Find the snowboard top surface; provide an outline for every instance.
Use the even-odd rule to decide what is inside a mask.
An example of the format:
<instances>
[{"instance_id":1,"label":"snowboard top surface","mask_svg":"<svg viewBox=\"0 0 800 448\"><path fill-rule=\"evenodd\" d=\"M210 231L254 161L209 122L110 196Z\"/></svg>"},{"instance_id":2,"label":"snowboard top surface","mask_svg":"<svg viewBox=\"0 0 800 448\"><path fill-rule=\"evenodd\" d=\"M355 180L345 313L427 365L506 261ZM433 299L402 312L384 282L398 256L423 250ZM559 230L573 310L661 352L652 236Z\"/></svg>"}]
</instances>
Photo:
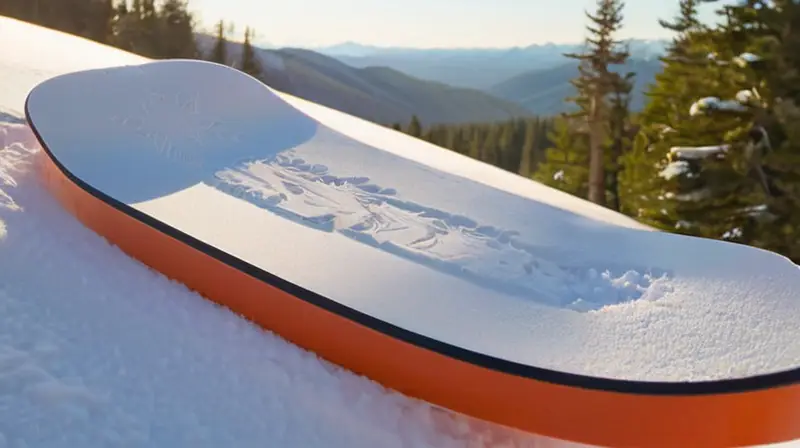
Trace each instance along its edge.
<instances>
[{"instance_id":1,"label":"snowboard top surface","mask_svg":"<svg viewBox=\"0 0 800 448\"><path fill-rule=\"evenodd\" d=\"M796 267L780 256L742 246L649 231L623 217L508 173L392 130L275 91L236 70L208 62L173 60L71 73L45 81L30 92L26 114L48 153L77 184L122 211L142 217L191 244L225 252L248 266L302 288L309 296L320 297L393 327L421 345L457 347L471 358L501 369L514 365L615 380L676 382L741 378L800 368L800 276Z\"/></svg>"}]
</instances>

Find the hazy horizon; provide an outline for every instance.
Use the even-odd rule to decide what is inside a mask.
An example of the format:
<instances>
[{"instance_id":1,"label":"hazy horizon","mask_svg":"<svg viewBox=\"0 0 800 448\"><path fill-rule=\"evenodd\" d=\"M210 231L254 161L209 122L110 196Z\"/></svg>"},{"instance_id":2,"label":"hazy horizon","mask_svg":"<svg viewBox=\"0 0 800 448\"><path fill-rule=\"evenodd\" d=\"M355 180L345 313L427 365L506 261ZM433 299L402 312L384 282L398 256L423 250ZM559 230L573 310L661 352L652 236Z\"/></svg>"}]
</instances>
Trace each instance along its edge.
<instances>
[{"instance_id":1,"label":"hazy horizon","mask_svg":"<svg viewBox=\"0 0 800 448\"><path fill-rule=\"evenodd\" d=\"M594 11L596 0L560 0L556 2L521 0L408 0L400 5L377 0L344 0L334 3L324 0L307 0L298 3L284 2L269 5L248 0L190 0L190 6L200 21L201 29L210 30L215 22L222 19L236 26L233 38L239 38L246 25L256 29L256 42L262 45L314 48L350 43L381 47L398 47L426 49L472 49L522 47L545 43L567 44L580 42L584 38L587 21L583 11ZM672 34L658 26L658 20L672 18L678 11L678 1L626 0L623 28L618 34L618 38L659 39L670 38ZM720 5L703 6L701 14L703 20L715 20L714 10Z\"/></svg>"}]
</instances>

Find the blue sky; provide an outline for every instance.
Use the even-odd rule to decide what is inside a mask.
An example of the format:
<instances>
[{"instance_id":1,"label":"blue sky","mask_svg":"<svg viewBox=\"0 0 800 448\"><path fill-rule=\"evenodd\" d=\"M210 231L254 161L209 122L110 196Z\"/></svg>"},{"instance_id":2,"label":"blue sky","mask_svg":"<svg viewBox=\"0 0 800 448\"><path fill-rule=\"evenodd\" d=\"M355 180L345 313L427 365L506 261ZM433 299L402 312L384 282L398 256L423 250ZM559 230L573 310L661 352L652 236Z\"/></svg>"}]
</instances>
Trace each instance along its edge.
<instances>
[{"instance_id":1,"label":"blue sky","mask_svg":"<svg viewBox=\"0 0 800 448\"><path fill-rule=\"evenodd\" d=\"M248 24L256 29L257 41L279 46L313 47L350 41L381 46L434 47L507 47L549 42L575 42L582 38L586 22L583 10L594 10L595 0L306 0L273 2L261 0L189 0L190 8L197 13L203 27L211 27L218 18L233 22L240 32ZM619 37L661 38L670 36L658 26L657 19L673 17L677 10L677 0L627 0L625 7L625 27ZM703 9L704 18L713 19L715 5Z\"/></svg>"}]
</instances>

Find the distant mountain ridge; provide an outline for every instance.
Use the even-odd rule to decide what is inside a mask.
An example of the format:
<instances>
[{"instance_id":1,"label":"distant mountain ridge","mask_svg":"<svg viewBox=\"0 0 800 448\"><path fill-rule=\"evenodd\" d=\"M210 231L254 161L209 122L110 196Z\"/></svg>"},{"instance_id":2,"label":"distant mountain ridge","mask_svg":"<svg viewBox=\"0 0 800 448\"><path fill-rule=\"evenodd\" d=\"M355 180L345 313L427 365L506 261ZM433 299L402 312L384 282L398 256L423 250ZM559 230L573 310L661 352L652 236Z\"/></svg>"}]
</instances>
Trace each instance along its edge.
<instances>
[{"instance_id":1,"label":"distant mountain ridge","mask_svg":"<svg viewBox=\"0 0 800 448\"><path fill-rule=\"evenodd\" d=\"M257 48L256 52L265 67L265 82L274 88L371 121L387 124L397 122L405 124L416 114L424 124L498 121L532 115L529 111L514 102L499 98L480 90L455 87L438 82L419 79L386 67L352 67L332 57L306 49L292 48L270 49ZM206 53L215 43L213 36L198 34L197 39L200 49ZM230 42L228 48L230 64L236 62L241 52L242 43Z\"/></svg>"},{"instance_id":2,"label":"distant mountain ridge","mask_svg":"<svg viewBox=\"0 0 800 448\"><path fill-rule=\"evenodd\" d=\"M497 47L462 47L422 48L395 46L382 46L363 44L351 41L327 46L305 47L310 50L331 56L368 56L382 54L415 54L420 55L431 54L435 55L482 54L506 53L511 52L535 52L540 49L554 48L572 50L580 47L582 43L578 42L566 43L559 43L549 42L541 44L533 44L525 46ZM669 43L669 39L641 39L634 38L622 40L629 45L633 56L638 57L661 54Z\"/></svg>"},{"instance_id":3,"label":"distant mountain ridge","mask_svg":"<svg viewBox=\"0 0 800 448\"><path fill-rule=\"evenodd\" d=\"M359 68L374 66L385 66L418 78L436 81L455 86L489 90L496 85L527 72L555 67L566 63L563 53L579 51L583 45L576 43L555 43L537 44L524 47L498 48L461 48L421 49L397 47L379 47L350 42L346 42L332 46L313 48L314 51L333 57L346 64ZM628 39L632 59L650 61L656 59L664 53L668 40L660 39Z\"/></svg>"},{"instance_id":4,"label":"distant mountain ridge","mask_svg":"<svg viewBox=\"0 0 800 448\"><path fill-rule=\"evenodd\" d=\"M550 114L571 111L574 104L565 102L566 98L577 93L569 80L578 75L578 62L564 58L565 62L554 67L538 70L534 70L523 73L491 87L488 92L498 97L513 101L535 114ZM657 59L630 59L627 63L621 66L612 66L610 70L622 73L635 72L634 84L630 106L632 110L641 110L645 103L645 97L644 92L650 83L655 82L655 75L661 71L661 62Z\"/></svg>"}]
</instances>

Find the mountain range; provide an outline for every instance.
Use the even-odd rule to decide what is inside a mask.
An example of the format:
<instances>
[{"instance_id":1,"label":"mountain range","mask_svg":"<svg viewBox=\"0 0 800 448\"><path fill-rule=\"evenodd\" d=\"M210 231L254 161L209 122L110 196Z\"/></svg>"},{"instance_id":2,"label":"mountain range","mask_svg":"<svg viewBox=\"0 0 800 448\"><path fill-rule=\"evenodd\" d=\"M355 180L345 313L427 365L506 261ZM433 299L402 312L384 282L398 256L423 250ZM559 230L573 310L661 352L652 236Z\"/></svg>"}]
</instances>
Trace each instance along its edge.
<instances>
[{"instance_id":1,"label":"mountain range","mask_svg":"<svg viewBox=\"0 0 800 448\"><path fill-rule=\"evenodd\" d=\"M532 115L529 111L515 102L499 98L481 90L458 87L439 82L417 78L388 67L353 67L334 58L311 50L295 48L266 49L257 47L256 53L265 69L264 82L274 88L371 121L387 124L399 122L406 125L414 114L425 124L497 121ZM242 43L230 42L228 46L229 63L235 66L242 49ZM215 42L213 36L199 35L197 40L201 51L207 52Z\"/></svg>"},{"instance_id":2,"label":"mountain range","mask_svg":"<svg viewBox=\"0 0 800 448\"><path fill-rule=\"evenodd\" d=\"M564 112L572 110L573 105L564 101L564 99L575 94L574 88L568 81L578 74L578 62L571 60L567 61L553 67L525 72L506 80L491 87L487 91L497 97L512 101L526 108L529 112L542 115ZM657 73L661 71L661 62L657 59L630 59L627 63L620 66L612 66L610 70L621 73L632 72L636 73L631 98L630 109L635 110L641 110L645 103L645 97L644 92L649 84L653 82Z\"/></svg>"},{"instance_id":3,"label":"mountain range","mask_svg":"<svg viewBox=\"0 0 800 448\"><path fill-rule=\"evenodd\" d=\"M396 47L378 47L348 42L332 46L313 48L314 51L333 57L354 67L386 66L419 78L437 81L455 86L486 90L490 90L495 86L522 73L555 67L567 62L564 53L581 51L582 44L562 44L550 43L508 48L485 48L423 49ZM631 59L653 61L664 53L668 40L630 39L623 41L628 45Z\"/></svg>"},{"instance_id":4,"label":"mountain range","mask_svg":"<svg viewBox=\"0 0 800 448\"><path fill-rule=\"evenodd\" d=\"M581 50L576 44L547 44L505 49L425 49L377 47L345 42L339 45L312 49L290 48L257 48L256 52L265 69L264 81L274 88L371 121L383 123L407 123L414 114L425 124L498 121L535 114L549 115L569 110L571 106L563 100L574 92L569 80L577 74L577 62L565 57L563 53ZM632 108L639 109L644 104L642 92L660 69L659 57L663 52L666 42L658 40L630 40L631 60L616 70L637 72ZM230 42L228 49L230 63L235 66L243 44ZM202 34L197 36L201 50L208 51L214 43L214 37Z\"/></svg>"}]
</instances>

